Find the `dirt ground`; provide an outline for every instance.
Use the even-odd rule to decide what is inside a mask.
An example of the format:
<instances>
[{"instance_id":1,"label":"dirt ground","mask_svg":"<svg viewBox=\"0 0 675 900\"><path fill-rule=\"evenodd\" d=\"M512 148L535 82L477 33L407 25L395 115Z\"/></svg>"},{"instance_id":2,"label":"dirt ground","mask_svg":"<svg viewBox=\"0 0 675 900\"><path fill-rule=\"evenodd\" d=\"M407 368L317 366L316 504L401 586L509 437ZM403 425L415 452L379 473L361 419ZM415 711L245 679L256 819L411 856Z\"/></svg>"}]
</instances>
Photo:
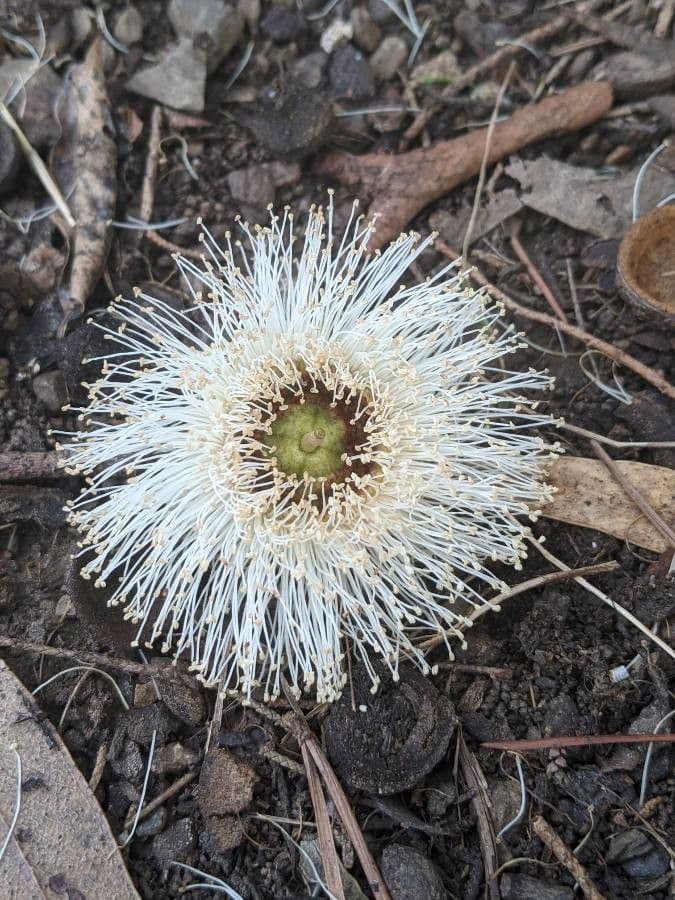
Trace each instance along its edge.
<instances>
[{"instance_id":1,"label":"dirt ground","mask_svg":"<svg viewBox=\"0 0 675 900\"><path fill-rule=\"evenodd\" d=\"M480 748L483 741L653 731L672 707L672 659L575 582L567 581L523 593L477 625L453 666L437 651L438 674L422 685L410 672L402 689L388 686L377 708L377 727L361 734L349 707L302 707L343 783L371 851L394 898L572 899L576 879L539 837L533 824L541 816L575 855L603 897L664 899L673 893L673 774L670 744L655 745L640 806L646 744L561 747L522 754L526 801L522 817L497 844L497 864L486 861L484 808L466 765L482 772L491 804L488 827L494 834L519 813L521 790L514 754ZM164 113L150 221L180 223L154 232L166 243L114 226L105 270L86 301L90 314L137 284L169 296L180 288L170 255L175 246L195 250L201 216L218 239L240 213L263 222L267 204L292 204L300 216L334 186L338 219L345 219L357 190L317 174L317 163L327 151L395 153L419 110L439 107L410 146L426 146L488 124L509 63L499 61L453 97L446 90L451 80L572 4L415 1L418 21L430 23L411 67L406 60L416 38L379 0L362 5L342 0L320 18L323 4L240 0L233 46L207 75L203 108ZM298 845L317 856L315 818L298 746L279 720L227 701L205 766L203 757L216 697L193 682L150 678L124 671L124 660L141 661L128 646L129 630L69 571L73 539L64 522L63 502L77 492L77 481L53 475L14 480L0 486L0 638L108 654L122 663L110 669L131 708L124 713L105 679L72 673L43 689L39 701L88 780L105 746L105 763L95 794L116 836L123 832L141 797L152 731L157 737L145 803L168 791L167 799L142 820L124 853L133 880L142 898L176 898L200 878L172 863L184 863L222 880L247 900L323 896ZM50 201L32 169L22 159L9 175L0 160L0 311L0 456L53 449L49 429L71 431L77 423L59 407L83 400L82 382L92 378L98 338L83 316L59 331L68 247L52 217L25 219ZM58 134L52 101L69 67L80 62L102 21L128 53L104 42L103 65L117 155L114 220L123 223L141 215L154 100L127 88L128 80L176 42L166 4L152 0L129 3L103 3L99 23L78 0L42 0L39 10L47 33L50 74L26 100L22 126L43 158L52 161ZM572 272L586 329L667 377L675 347L665 320L636 311L616 290L615 265L619 233L603 236L522 204L475 240L471 260L508 295L532 310L551 311L510 242L511 224L519 221L521 242L570 321L577 321L568 272ZM673 442L672 406L654 385L603 357L583 358L584 346L540 324L509 315L530 341L516 365L549 368L557 378L549 410L574 424L620 441ZM625 61L612 112L582 130L538 141L513 155L526 163L545 157L614 177L633 172L673 129L675 72L660 81L654 56L649 75ZM625 28L623 45L572 19L547 40L512 52L516 65L499 113L505 118L534 99L601 75L637 33L673 41L672 2L597 3L594 15ZM669 559L597 531L540 519L534 530L572 568L615 559L620 568L592 582L670 642L675 600ZM431 203L408 224L423 234L437 229L448 244L461 240L477 188L475 177ZM5 646L0 653L30 691L73 662ZM350 840L336 816L333 831L341 862L352 876L347 897L372 896ZM483 206L527 192L504 163L488 167ZM35 19L27 4L0 2L3 28L37 41ZM674 451L666 448L611 449L611 456L671 467ZM499 571L509 585L551 571L549 563L532 554L521 572ZM585 438L563 431L556 435L572 455L592 456ZM0 39L0 64L27 54L7 35ZM420 272L432 273L446 258L431 248L420 258ZM431 717L427 741L409 743L425 709ZM223 894L200 887L189 894L199 900ZM231 86L250 41L251 58ZM611 672L628 665L627 678L613 682ZM672 154L658 171L675 172ZM410 72L427 66L413 85Z\"/></svg>"}]
</instances>

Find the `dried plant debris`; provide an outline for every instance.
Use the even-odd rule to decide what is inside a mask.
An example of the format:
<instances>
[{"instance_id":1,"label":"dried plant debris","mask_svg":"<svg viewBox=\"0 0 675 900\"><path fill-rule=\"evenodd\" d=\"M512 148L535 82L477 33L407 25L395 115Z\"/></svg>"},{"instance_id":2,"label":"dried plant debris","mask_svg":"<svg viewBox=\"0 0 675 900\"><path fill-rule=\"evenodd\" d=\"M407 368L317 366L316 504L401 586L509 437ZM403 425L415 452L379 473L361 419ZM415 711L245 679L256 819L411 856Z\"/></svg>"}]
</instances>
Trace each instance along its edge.
<instances>
[{"instance_id":1,"label":"dried plant debris","mask_svg":"<svg viewBox=\"0 0 675 900\"><path fill-rule=\"evenodd\" d=\"M347 186L361 185L363 192L372 198L369 213L379 215L378 230L371 243L372 247L380 247L400 233L411 219L427 205L478 173L484 156L487 129L479 129L452 140L437 142L428 148L417 149L395 156L381 152L356 156L333 152L319 160L315 170L320 174L330 176ZM547 137L578 130L595 122L607 112L613 101L612 88L605 82L594 83L586 82L547 98L538 103L520 110L494 126L488 156L488 163L493 163L527 145Z\"/></svg>"},{"instance_id":2,"label":"dried plant debris","mask_svg":"<svg viewBox=\"0 0 675 900\"><path fill-rule=\"evenodd\" d=\"M117 900L140 900L127 872L106 819L82 775L71 758L57 731L41 714L39 707L4 662L0 661L0 847L4 843L17 806L17 756L21 767L19 813L4 854L0 860L0 884L11 889L7 897L26 898L62 896L75 897L113 897Z\"/></svg>"},{"instance_id":3,"label":"dried plant debris","mask_svg":"<svg viewBox=\"0 0 675 900\"><path fill-rule=\"evenodd\" d=\"M416 785L444 756L456 725L456 718L452 704L422 675L408 666L401 667L399 683L385 677L377 693L372 694L370 677L361 664L354 669L352 681L332 710L324 726L328 754L339 775L351 787L377 794L394 794Z\"/></svg>"},{"instance_id":4,"label":"dried plant debris","mask_svg":"<svg viewBox=\"0 0 675 900\"><path fill-rule=\"evenodd\" d=\"M63 292L61 304L66 322L81 315L102 273L109 247L117 186L116 172L117 152L102 66L102 43L97 39L89 50L84 62L70 69L65 98L60 109L62 136L52 155L52 168L65 193L77 225L68 235L70 243L70 268L68 286Z\"/></svg>"},{"instance_id":5,"label":"dried plant debris","mask_svg":"<svg viewBox=\"0 0 675 900\"><path fill-rule=\"evenodd\" d=\"M514 159L506 168L506 173L521 184L520 199L524 205L574 228L602 238L620 238L632 223L632 198L639 167L617 177L608 177L588 168L573 166L544 156L531 160ZM675 171L665 166L653 166L642 184L640 204L643 209L650 209L675 190Z\"/></svg>"},{"instance_id":6,"label":"dried plant debris","mask_svg":"<svg viewBox=\"0 0 675 900\"><path fill-rule=\"evenodd\" d=\"M543 508L542 513L546 517L575 525L594 529L656 552L663 552L668 548L665 539L641 513L601 462L593 459L565 457L555 461L551 468L549 480L557 489L552 501ZM675 506L675 471L666 468L633 461L617 461L617 465L623 475L639 489L656 511L667 520Z\"/></svg>"}]
</instances>

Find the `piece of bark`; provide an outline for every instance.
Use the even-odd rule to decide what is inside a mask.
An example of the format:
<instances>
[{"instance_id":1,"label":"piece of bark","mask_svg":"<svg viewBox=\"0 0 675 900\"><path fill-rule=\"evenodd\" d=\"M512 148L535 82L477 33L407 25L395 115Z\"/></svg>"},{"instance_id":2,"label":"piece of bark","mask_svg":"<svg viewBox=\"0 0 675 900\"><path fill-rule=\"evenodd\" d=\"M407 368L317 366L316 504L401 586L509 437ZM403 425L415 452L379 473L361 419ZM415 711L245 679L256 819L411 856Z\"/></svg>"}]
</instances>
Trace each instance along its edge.
<instances>
[{"instance_id":1,"label":"piece of bark","mask_svg":"<svg viewBox=\"0 0 675 900\"><path fill-rule=\"evenodd\" d=\"M60 111L63 136L52 155L52 168L62 188L68 192L68 202L77 226L65 233L70 243L71 259L68 287L61 299L65 320L63 332L68 321L81 315L102 273L110 244L117 183L116 172L117 154L109 100L106 91L100 43L97 39L88 52L85 61L70 70L65 100Z\"/></svg>"},{"instance_id":2,"label":"piece of bark","mask_svg":"<svg viewBox=\"0 0 675 900\"><path fill-rule=\"evenodd\" d=\"M398 155L375 153L359 157L337 152L330 153L319 160L315 168L318 174L331 177L343 184L351 186L361 185L363 192L372 198L369 213L378 215L378 230L371 240L372 249L381 247L400 233L411 219L427 205L479 172L484 152L487 133L487 127L451 140L438 142L429 148L417 149ZM488 165L543 138L581 129L597 121L611 108L613 97L611 86L604 82L586 82L520 110L507 119L495 125L488 153Z\"/></svg>"}]
</instances>

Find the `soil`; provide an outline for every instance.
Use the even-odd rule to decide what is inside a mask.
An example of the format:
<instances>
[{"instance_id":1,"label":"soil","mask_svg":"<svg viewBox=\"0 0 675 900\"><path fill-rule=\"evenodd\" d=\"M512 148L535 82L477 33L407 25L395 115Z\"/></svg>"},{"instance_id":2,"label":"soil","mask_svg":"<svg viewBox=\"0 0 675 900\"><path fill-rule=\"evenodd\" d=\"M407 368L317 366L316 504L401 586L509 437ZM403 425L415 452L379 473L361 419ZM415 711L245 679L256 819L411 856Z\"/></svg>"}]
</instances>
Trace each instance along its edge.
<instances>
[{"instance_id":1,"label":"soil","mask_svg":"<svg viewBox=\"0 0 675 900\"><path fill-rule=\"evenodd\" d=\"M391 702L391 721L380 702L371 745L362 730L351 748L358 760L333 760L338 772L361 771L383 745L394 753L422 715L436 716L447 749L438 755L423 740L417 775L394 794L351 784L348 795L372 853L382 863L393 897L471 899L483 896L573 898L574 879L534 834L530 822L541 814L582 863L604 897L661 899L672 895L674 779L670 746L654 745L643 808L638 807L646 745L527 752L523 759L528 805L523 819L497 844L503 873L486 885L475 795L466 789L456 745L461 734L487 780L495 832L516 816L522 797L513 755L480 749L488 740L651 731L671 709L673 662L615 613L571 581L522 594L474 628L455 666L437 652L438 673L429 677L443 708L406 702L418 688ZM142 898L178 898L196 877L172 862L183 862L225 882L248 900L318 896L296 843L315 837L314 814L297 744L278 723L236 702L226 703L208 767L201 768L216 697L188 679L151 679L116 671L114 675L132 710L124 714L105 680L90 676L73 696L79 673L59 678L39 694L45 712L60 729L74 760L88 779L102 744L109 749L96 796L118 836L140 797L153 730L157 738L146 801L156 797L190 771L196 776L143 821L124 855ZM240 211L263 220L266 203L291 204L301 216L329 187L312 176L312 161L321 148L394 151L415 113L358 113L365 107L431 105L441 94L435 83L408 93L398 72L366 60L388 38L413 39L380 0L359 7L359 40L370 49L359 57L354 39L326 55L319 44L332 22L349 19L355 4L342 0L323 18L302 17L294 4L240 0L249 30L207 80L205 111L165 122L151 221L185 220L157 233L176 246L195 249L201 216L219 240ZM55 431L77 427L72 416L55 411L64 393L76 404L97 367L81 358L96 355L97 333L81 318L60 337L60 274L67 249L49 218L20 229L3 217L0 226L0 310L0 453L53 449ZM135 661L124 622L74 584L69 562L74 540L64 523L63 502L77 492L77 481L63 477L0 486L0 636L61 648L96 651ZM572 322L575 315L566 272L570 260L587 329L664 373L674 356L672 334L621 299L615 284L616 243L594 254L595 238L532 211L522 212L520 238ZM518 321L530 344L511 365L548 367L556 377L550 413L619 441L673 441L672 409L660 394L626 369L617 373L599 356L597 379L589 381L580 365L581 348L530 322ZM106 79L118 149L116 222L138 214L145 168L152 101L124 89L129 77L174 40L163 2L136 0L144 32L126 55L106 46ZM675 606L669 560L592 530L539 520L534 531L572 568L615 559L621 568L594 583L649 626L660 620L665 639ZM420 21L431 20L416 62L427 62L452 49L461 70L551 16L531 2L461 4L436 0L415 4ZM545 155L571 164L628 171L655 149L672 128L641 99L583 132L538 143L519 154L528 160ZM87 305L100 316L111 297L140 285L169 296L180 288L169 252L133 231L115 229L106 268ZM516 259L503 226L475 243L473 258L496 284L525 305L549 311L523 266ZM430 143L488 120L505 69L499 67L441 108L419 140ZM502 114L523 105L559 58L551 52L590 33L572 23L542 50L521 53ZM76 44L72 22L83 8L77 0L43 0L39 8L55 56L51 67L61 78L70 62L82 60L88 38ZM39 182L24 163L3 182L2 208L12 217L25 216L47 202ZM60 659L3 648L2 655L30 690L70 664ZM557 90L578 82L617 49L609 41L572 50L569 62L551 82ZM426 210L410 226L427 235L434 216L464 214L474 201L475 179ZM35 39L35 22L23 3L0 3L7 30ZM351 845L336 818L334 831L340 859L367 897L370 892ZM656 27L660 4L636 2L618 18L625 27ZM611 449L614 457L672 466L671 449ZM551 570L540 557L531 554L521 574L505 569L499 573L510 585ZM322 97L322 117L293 116L306 91ZM228 791L221 809L207 799L218 776L242 788ZM329 709L307 705L310 725L321 740ZM572 455L591 455L584 438L557 434ZM336 218L346 219L353 196L336 185ZM253 56L229 92L227 88L251 35ZM498 167L488 190L495 193L518 186ZM452 25L456 14L473 10L479 21L473 32ZM429 274L445 261L430 248L418 263ZM102 4L110 28L127 2ZM610 391L615 373L633 402L627 404ZM5 39L0 62L22 51ZM192 890L195 900L217 896L212 889ZM613 680L612 671L629 665L628 678ZM259 817L279 817L279 827Z\"/></svg>"}]
</instances>

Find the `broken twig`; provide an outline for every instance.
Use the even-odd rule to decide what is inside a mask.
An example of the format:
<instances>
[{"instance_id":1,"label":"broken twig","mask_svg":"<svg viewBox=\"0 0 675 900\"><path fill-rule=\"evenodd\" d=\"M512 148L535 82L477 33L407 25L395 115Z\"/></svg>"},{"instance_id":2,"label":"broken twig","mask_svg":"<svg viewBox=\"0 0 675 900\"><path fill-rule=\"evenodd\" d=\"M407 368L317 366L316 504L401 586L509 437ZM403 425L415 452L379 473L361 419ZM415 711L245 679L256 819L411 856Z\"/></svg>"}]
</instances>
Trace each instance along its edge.
<instances>
[{"instance_id":1,"label":"broken twig","mask_svg":"<svg viewBox=\"0 0 675 900\"><path fill-rule=\"evenodd\" d=\"M606 900L597 888L583 865L577 860L572 851L546 821L542 816L537 816L533 821L532 825L533 829L542 842L549 848L561 864L565 866L575 879L585 896L593 900Z\"/></svg>"}]
</instances>

